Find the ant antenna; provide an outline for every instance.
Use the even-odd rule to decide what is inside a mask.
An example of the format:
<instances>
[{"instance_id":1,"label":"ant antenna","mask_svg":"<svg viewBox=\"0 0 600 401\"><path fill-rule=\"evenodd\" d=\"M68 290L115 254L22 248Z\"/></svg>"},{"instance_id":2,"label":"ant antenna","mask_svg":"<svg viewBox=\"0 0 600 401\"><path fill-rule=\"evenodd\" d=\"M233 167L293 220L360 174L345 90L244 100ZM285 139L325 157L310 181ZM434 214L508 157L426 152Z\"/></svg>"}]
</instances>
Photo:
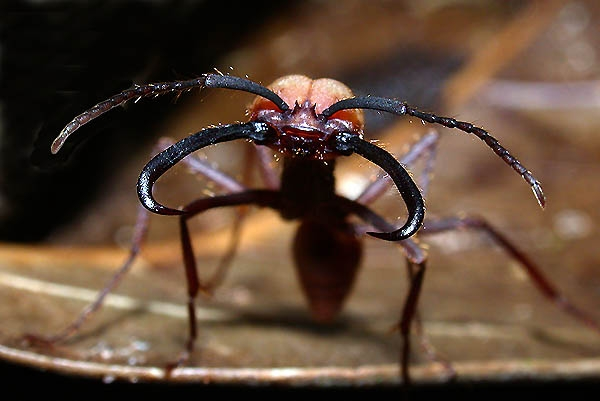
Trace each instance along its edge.
<instances>
[{"instance_id":1,"label":"ant antenna","mask_svg":"<svg viewBox=\"0 0 600 401\"><path fill-rule=\"evenodd\" d=\"M322 112L322 115L328 118L338 111L346 109L372 109L392 113L398 115L408 115L417 117L427 122L439 124L449 128L456 128L464 132L474 134L483 141L501 158L530 185L540 207L544 208L546 203L546 199L540 183L507 149L500 145L498 141L482 128L477 127L470 123L457 120L453 118L441 117L431 113L423 112L409 106L405 103L397 100L385 98L368 96L366 97L357 97L338 101Z\"/></svg>"},{"instance_id":2,"label":"ant antenna","mask_svg":"<svg viewBox=\"0 0 600 401\"><path fill-rule=\"evenodd\" d=\"M54 155L61 149L68 137L84 125L114 108L123 104L132 99L138 100L142 98L155 97L175 92L179 93L196 88L221 88L238 90L258 95L270 100L282 111L288 110L289 106L275 93L262 85L241 77L232 76L209 73L190 80L140 85L136 85L99 103L77 116L69 123L63 129L52 144L51 151Z\"/></svg>"}]
</instances>

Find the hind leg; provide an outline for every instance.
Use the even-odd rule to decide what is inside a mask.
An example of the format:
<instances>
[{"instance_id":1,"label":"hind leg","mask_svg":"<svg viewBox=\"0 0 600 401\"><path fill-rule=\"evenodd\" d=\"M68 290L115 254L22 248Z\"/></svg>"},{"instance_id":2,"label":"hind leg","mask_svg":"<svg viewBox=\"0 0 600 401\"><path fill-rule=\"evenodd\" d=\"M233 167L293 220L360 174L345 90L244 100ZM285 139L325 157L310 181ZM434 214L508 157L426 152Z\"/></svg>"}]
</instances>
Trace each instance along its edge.
<instances>
[{"instance_id":1,"label":"hind leg","mask_svg":"<svg viewBox=\"0 0 600 401\"><path fill-rule=\"evenodd\" d=\"M135 226L128 257L117 271L111 277L98 294L96 298L92 303L88 304L70 324L62 330L54 335L46 336L30 333L23 335L23 340L27 343L41 344L50 346L61 342L78 332L85 322L96 312L102 307L105 299L118 285L122 279L130 269L139 253L144 242L149 226L149 214L147 210L139 205Z\"/></svg>"},{"instance_id":2,"label":"hind leg","mask_svg":"<svg viewBox=\"0 0 600 401\"><path fill-rule=\"evenodd\" d=\"M535 263L506 236L502 234L492 226L484 219L477 217L452 217L450 218L435 220L427 220L420 232L420 235L432 235L441 232L468 229L479 230L486 234L512 258L517 261L519 265L525 272L537 289L545 297L552 302L564 312L570 315L596 332L600 333L600 323L593 318L583 310L577 307L560 292L555 284L545 275L540 267Z\"/></svg>"},{"instance_id":3,"label":"hind leg","mask_svg":"<svg viewBox=\"0 0 600 401\"><path fill-rule=\"evenodd\" d=\"M50 346L62 342L78 332L88 319L101 308L106 298L118 285L130 269L138 256L143 245L149 228L149 220L150 212L140 205L138 209L137 216L128 256L123 263L104 285L93 302L84 307L75 319L66 327L58 333L47 336L30 333L24 335L23 340L27 343L32 343ZM189 157L183 160L192 172L208 179L224 190L230 192L239 192L244 190L245 186L233 178L197 158ZM227 250L213 278L208 281L207 289L216 287L223 279L237 247L241 225L241 218L237 218L234 224L233 235ZM154 147L152 154L156 154L170 146L174 142L170 139L162 138Z\"/></svg>"}]
</instances>

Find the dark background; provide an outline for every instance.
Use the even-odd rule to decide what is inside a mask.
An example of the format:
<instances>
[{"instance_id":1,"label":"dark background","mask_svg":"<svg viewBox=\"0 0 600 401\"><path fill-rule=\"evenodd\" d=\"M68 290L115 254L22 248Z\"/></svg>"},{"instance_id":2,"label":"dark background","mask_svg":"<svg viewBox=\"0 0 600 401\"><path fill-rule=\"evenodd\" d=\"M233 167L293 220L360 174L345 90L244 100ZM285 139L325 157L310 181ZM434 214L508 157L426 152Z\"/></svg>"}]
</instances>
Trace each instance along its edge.
<instances>
[{"instance_id":1,"label":"dark background","mask_svg":"<svg viewBox=\"0 0 600 401\"><path fill-rule=\"evenodd\" d=\"M60 155L49 155L49 144L65 123L88 107L136 83L190 78L218 66L223 57L247 45L258 28L295 8L299 2L258 2L239 7L223 2L192 1L60 2L3 2L0 7L1 46L0 93L2 124L0 147L0 240L4 242L42 243L58 229L64 230L85 215L92 201L103 194L105 186L133 154L146 151L156 139L155 127L163 122L180 103L166 97L111 111L110 118L101 118L74 135ZM414 104L433 110L440 105L441 82L463 64L467 55L459 50L440 50L443 46L435 47L435 53L412 44L377 60L362 60L331 70L360 93L375 93L386 97L401 93ZM102 383L98 380L69 377L3 362L0 366L0 376L10 389L24 394L39 389L81 388L79 395L103 392L134 394L146 392L168 396L193 391L196 398L203 395L195 385ZM504 398L519 395L549 393L572 397L597 389L598 380L572 379L552 382L539 381L423 386L414 389L413 397L447 397L452 394L466 398L495 397ZM219 390L246 391L245 387L215 386ZM518 2L506 2L506 14L519 7ZM378 119L380 126L370 125L376 130L387 127L391 121ZM398 390L389 388L376 388L380 391ZM27 384L16 384L17 378Z\"/></svg>"}]
</instances>

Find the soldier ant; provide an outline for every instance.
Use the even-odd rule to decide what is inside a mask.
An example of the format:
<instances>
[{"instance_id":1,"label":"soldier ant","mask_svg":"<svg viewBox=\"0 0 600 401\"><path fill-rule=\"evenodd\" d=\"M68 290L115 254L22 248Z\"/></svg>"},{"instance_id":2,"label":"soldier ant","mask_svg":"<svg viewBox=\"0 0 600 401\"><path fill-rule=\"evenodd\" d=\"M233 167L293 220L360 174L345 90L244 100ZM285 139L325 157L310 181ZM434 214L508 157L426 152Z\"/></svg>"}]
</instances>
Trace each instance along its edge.
<instances>
[{"instance_id":1,"label":"soldier ant","mask_svg":"<svg viewBox=\"0 0 600 401\"><path fill-rule=\"evenodd\" d=\"M403 250L408 267L410 283L398 326L402 340L400 363L402 378L409 382L409 358L411 325L419 320L416 312L426 267L426 254L412 238L418 233L424 235L466 227L483 230L517 260L540 291L565 311L599 332L598 324L562 296L529 258L483 220L470 218L457 218L425 222L425 207L421 191L403 165L409 165L433 149L438 135L426 135L399 161L388 152L363 138L363 108L401 115L407 115L477 136L529 184L540 206L544 208L545 198L540 183L516 158L485 130L469 123L420 111L397 100L371 96L356 98L346 85L331 79L312 79L299 75L284 76L266 87L244 78L209 72L195 79L154 84L136 85L94 106L73 119L53 142L51 151L56 154L70 135L89 122L112 109L131 100L187 91L196 88L221 88L238 90L258 95L249 108L249 122L205 128L167 147L151 159L142 170L137 185L137 193L144 208L156 214L178 216L187 284L189 332L185 351L174 366L182 364L192 351L197 334L195 302L199 291L211 292L220 280L203 280L199 277L188 227L188 219L210 209L229 206L253 205L275 209L284 219L301 221L293 245L294 263L313 318L321 322L331 322L340 311L353 286L362 253L361 230L347 218L354 215L376 231L365 232L370 236L397 244ZM240 139L250 141L256 145L261 174L266 188L253 190L209 165L186 156L207 146ZM226 190L228 194L198 199L178 209L162 205L153 196L153 185L165 172L182 160L190 164L194 170ZM355 153L378 166L387 174L372 182L355 201L335 193L335 159ZM30 334L27 338L48 343L60 341L74 333L92 313L100 307L104 299L130 267L140 248L147 228L147 212L141 208L129 258L101 292L95 302L87 307L72 324L59 334L44 339ZM398 229L367 206L393 185L399 191L409 213L406 222ZM264 152L269 147L283 157L283 167L280 178L274 173ZM425 180L421 185L423 192L427 184Z\"/></svg>"}]
</instances>

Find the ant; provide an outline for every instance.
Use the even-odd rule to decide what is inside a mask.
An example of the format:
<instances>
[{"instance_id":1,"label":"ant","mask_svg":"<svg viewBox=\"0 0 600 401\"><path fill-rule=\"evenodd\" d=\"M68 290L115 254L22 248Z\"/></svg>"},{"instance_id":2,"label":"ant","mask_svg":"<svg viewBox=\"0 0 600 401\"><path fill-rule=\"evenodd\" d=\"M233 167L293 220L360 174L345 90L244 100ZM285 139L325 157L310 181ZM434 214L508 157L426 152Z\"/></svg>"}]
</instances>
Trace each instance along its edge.
<instances>
[{"instance_id":1,"label":"ant","mask_svg":"<svg viewBox=\"0 0 600 401\"><path fill-rule=\"evenodd\" d=\"M600 327L592 318L569 302L530 259L484 220L476 218L454 218L426 221L423 194L427 187L426 173L420 190L404 166L428 154L432 158L438 135L433 133L423 136L399 161L388 152L363 138L363 108L401 115L406 115L474 135L480 139L529 184L541 208L545 207L545 197L540 183L514 156L486 131L469 123L421 111L397 100L372 96L356 97L347 86L333 79L313 79L300 75L285 76L266 87L245 78L210 72L194 79L134 86L96 105L74 118L61 132L50 148L55 155L70 135L92 120L129 101L203 88L221 88L237 90L258 95L250 106L248 122L206 128L175 143L169 143L144 166L137 182L137 194L142 205L129 257L96 298L70 326L55 336L44 338L33 335L26 336L29 340L55 343L73 334L93 312L100 308L104 299L131 266L143 243L148 224L148 211L161 215L178 216L184 265L187 282L189 330L185 351L167 371L185 362L193 350L197 334L195 302L199 292L211 293L222 277L224 262L211 281L199 278L187 221L209 209L231 206L253 205L277 210L283 219L300 221L293 245L294 262L312 317L318 322L330 322L337 316L351 291L360 263L362 248L360 237L364 234L396 244L403 250L408 267L409 287L397 327L401 336L400 370L404 382L409 382L409 358L411 325L420 325L417 307L426 268L426 253L414 239L416 234L426 235L464 228L472 228L484 231L518 261L542 294L570 314L598 332ZM201 161L186 156L207 146L240 139L255 143L261 175L266 189L249 189L238 181ZM227 194L197 199L178 209L165 206L153 197L154 183L180 160L188 163L192 169L226 190ZM335 159L355 153L379 166L386 174L374 181L354 200L335 194ZM398 229L367 206L392 186L396 187L406 206L407 221ZM283 157L283 168L279 178L271 166L267 147ZM355 215L374 231L365 231L348 219ZM231 248L224 259L231 259L235 248ZM423 332L418 331L424 346Z\"/></svg>"}]
</instances>

